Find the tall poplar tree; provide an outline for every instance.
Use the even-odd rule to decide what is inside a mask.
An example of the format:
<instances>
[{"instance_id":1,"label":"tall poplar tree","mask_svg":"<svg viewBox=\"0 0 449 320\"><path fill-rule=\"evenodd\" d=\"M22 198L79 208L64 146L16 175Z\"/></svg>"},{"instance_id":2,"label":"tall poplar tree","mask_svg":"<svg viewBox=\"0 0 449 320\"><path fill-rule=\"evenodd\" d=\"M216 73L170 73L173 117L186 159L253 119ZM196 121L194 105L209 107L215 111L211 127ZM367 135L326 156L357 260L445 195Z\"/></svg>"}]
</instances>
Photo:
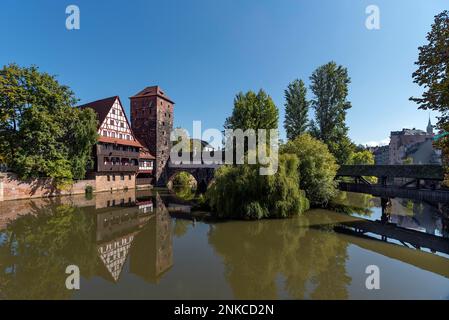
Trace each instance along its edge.
<instances>
[{"instance_id":1,"label":"tall poplar tree","mask_svg":"<svg viewBox=\"0 0 449 320\"><path fill-rule=\"evenodd\" d=\"M347 110L351 108L351 103L347 100L348 90L348 86L351 82L346 68L332 61L319 67L315 70L310 78L311 82L310 88L315 96L311 101L311 104L315 111L315 121L311 122L311 134L328 145L330 151L336 157L338 164L345 164L348 160L354 148L353 144L348 137L348 128L345 123Z\"/></svg>"},{"instance_id":2,"label":"tall poplar tree","mask_svg":"<svg viewBox=\"0 0 449 320\"><path fill-rule=\"evenodd\" d=\"M303 81L297 79L290 83L285 91L285 111L286 113L284 123L284 127L286 131L287 137L289 140L293 140L300 135L306 132L309 123L308 118L309 103L306 98L307 90L305 85Z\"/></svg>"}]
</instances>

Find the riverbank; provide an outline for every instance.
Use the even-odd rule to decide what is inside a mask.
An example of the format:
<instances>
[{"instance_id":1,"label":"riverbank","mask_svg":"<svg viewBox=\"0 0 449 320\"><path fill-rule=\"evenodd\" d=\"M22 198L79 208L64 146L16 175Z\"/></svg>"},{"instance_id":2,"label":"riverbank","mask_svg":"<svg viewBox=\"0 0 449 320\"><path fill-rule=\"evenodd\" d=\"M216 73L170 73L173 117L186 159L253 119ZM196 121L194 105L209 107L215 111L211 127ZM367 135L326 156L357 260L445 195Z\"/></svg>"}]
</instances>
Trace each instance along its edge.
<instances>
[{"instance_id":1,"label":"riverbank","mask_svg":"<svg viewBox=\"0 0 449 320\"><path fill-rule=\"evenodd\" d=\"M110 192L125 190L135 189L139 187L136 183L136 179L135 174L118 175L112 179L104 175L96 175L89 179L74 181L71 185L61 188L57 186L53 180L49 178L45 178L22 180L18 178L16 174L12 173L0 173L0 202L6 201L36 198L43 198L63 196L77 195L89 193ZM145 190L152 186L145 186Z\"/></svg>"}]
</instances>

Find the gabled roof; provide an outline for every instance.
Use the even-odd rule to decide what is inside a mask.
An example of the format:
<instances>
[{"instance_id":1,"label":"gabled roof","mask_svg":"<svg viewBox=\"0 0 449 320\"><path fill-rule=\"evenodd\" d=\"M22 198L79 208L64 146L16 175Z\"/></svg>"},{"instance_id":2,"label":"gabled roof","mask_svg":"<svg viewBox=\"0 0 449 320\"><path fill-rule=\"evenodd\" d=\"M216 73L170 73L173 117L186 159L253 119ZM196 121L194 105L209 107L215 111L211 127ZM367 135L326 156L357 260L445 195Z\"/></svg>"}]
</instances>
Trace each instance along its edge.
<instances>
[{"instance_id":1,"label":"gabled roof","mask_svg":"<svg viewBox=\"0 0 449 320\"><path fill-rule=\"evenodd\" d=\"M96 110L98 121L99 121L98 126L101 126L113 105L116 100L119 99L121 105L122 105L119 97L118 96L115 96L111 97L95 101L83 105L77 106L82 109L88 108L92 108L95 112Z\"/></svg>"},{"instance_id":2,"label":"gabled roof","mask_svg":"<svg viewBox=\"0 0 449 320\"><path fill-rule=\"evenodd\" d=\"M116 138L109 137L99 136L98 141L100 142L116 144L130 146L138 147L139 148L143 148L143 145L139 142L136 140L128 140Z\"/></svg>"},{"instance_id":3,"label":"gabled roof","mask_svg":"<svg viewBox=\"0 0 449 320\"><path fill-rule=\"evenodd\" d=\"M140 151L139 158L142 159L155 159L155 158L146 147L143 147Z\"/></svg>"},{"instance_id":4,"label":"gabled roof","mask_svg":"<svg viewBox=\"0 0 449 320\"><path fill-rule=\"evenodd\" d=\"M159 86L149 86L139 92L130 98L149 97L153 96L157 96L169 102L174 104L174 103L164 92Z\"/></svg>"}]
</instances>

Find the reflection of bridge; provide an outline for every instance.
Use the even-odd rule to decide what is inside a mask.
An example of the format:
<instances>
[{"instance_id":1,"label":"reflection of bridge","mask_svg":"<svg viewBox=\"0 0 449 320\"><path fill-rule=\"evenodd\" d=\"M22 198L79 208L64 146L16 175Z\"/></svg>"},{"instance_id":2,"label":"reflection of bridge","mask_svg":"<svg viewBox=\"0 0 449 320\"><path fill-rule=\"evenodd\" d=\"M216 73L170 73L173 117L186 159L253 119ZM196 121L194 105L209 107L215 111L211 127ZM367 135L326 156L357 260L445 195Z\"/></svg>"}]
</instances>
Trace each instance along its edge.
<instances>
[{"instance_id":1,"label":"reflection of bridge","mask_svg":"<svg viewBox=\"0 0 449 320\"><path fill-rule=\"evenodd\" d=\"M326 213L329 223L337 233L345 234L351 237L348 241L360 247L403 262L417 267L443 276L449 279L449 259L441 256L422 251L421 248L426 248L433 252L437 252L449 254L449 239L414 230L403 228L389 222L390 218L386 212L384 205L381 221L374 221L332 212ZM313 217L311 225L319 229L328 227L323 226L319 217ZM387 241L394 240L397 244ZM399 245L400 242L403 246Z\"/></svg>"},{"instance_id":2,"label":"reflection of bridge","mask_svg":"<svg viewBox=\"0 0 449 320\"><path fill-rule=\"evenodd\" d=\"M355 180L352 182L340 182L339 189L343 191L366 193L381 197L393 198L394 197L406 198L436 202L449 202L449 190L437 188L444 177L443 167L439 165L345 165L340 167L337 173L337 177L350 177ZM378 177L378 183L372 184L364 177ZM403 181L398 183L398 178Z\"/></svg>"}]
</instances>

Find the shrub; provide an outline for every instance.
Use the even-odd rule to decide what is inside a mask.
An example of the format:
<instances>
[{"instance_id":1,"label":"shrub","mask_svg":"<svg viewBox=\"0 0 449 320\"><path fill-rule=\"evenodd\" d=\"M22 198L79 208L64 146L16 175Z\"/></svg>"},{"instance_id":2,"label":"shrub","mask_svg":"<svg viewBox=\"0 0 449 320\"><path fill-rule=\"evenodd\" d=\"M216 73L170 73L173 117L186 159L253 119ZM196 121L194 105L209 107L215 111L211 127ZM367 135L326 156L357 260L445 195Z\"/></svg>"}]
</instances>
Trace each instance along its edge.
<instances>
[{"instance_id":1,"label":"shrub","mask_svg":"<svg viewBox=\"0 0 449 320\"><path fill-rule=\"evenodd\" d=\"M294 154L298 157L299 162L297 178L299 182L300 189L304 190L312 205L319 206L326 205L330 199L336 195L336 183L334 180L338 167L334 157L329 151L327 145L307 134L299 135L295 140L290 141L281 147L281 153Z\"/></svg>"},{"instance_id":2,"label":"shrub","mask_svg":"<svg viewBox=\"0 0 449 320\"><path fill-rule=\"evenodd\" d=\"M210 207L218 217L227 218L250 219L275 218L283 218L299 214L308 209L308 201L298 187L298 160L296 156L284 154L279 157L279 164L278 171L275 175L263 176L259 174L259 165L252 165L224 166L218 169L215 175L215 181L208 190L206 194Z\"/></svg>"}]
</instances>

